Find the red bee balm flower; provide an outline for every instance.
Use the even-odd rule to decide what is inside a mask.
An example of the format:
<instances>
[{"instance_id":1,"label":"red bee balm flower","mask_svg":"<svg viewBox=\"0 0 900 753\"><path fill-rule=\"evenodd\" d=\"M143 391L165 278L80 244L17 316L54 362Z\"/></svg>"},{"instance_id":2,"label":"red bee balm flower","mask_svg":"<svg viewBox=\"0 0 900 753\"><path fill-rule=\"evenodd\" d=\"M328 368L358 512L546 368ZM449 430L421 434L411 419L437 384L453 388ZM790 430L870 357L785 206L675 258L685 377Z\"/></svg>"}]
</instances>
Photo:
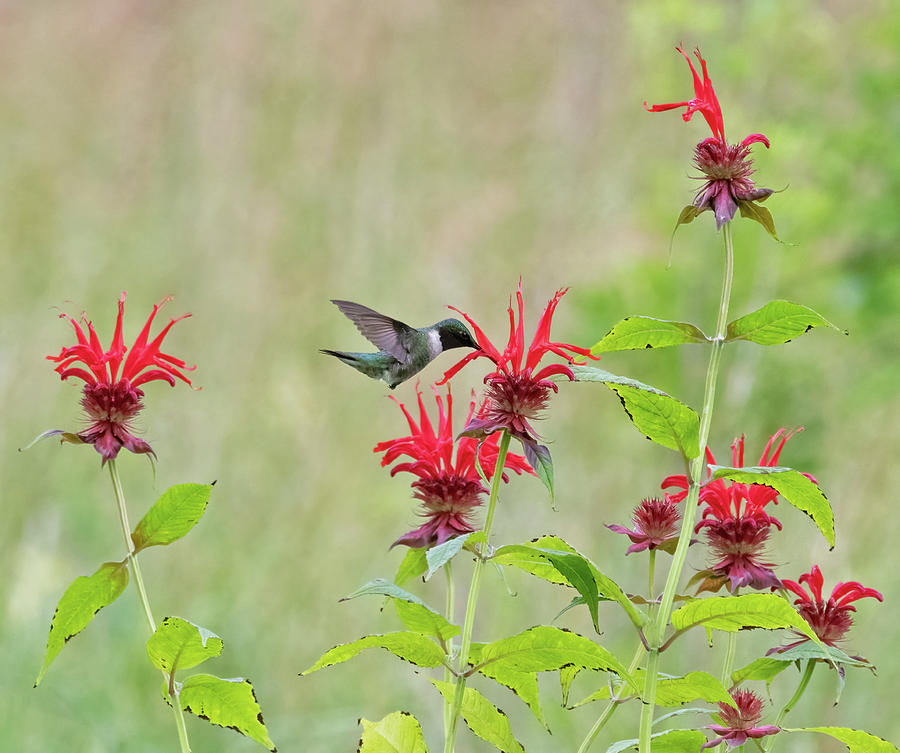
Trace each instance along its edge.
<instances>
[{"instance_id":1,"label":"red bee balm flower","mask_svg":"<svg viewBox=\"0 0 900 753\"><path fill-rule=\"evenodd\" d=\"M659 548L671 554L674 553L679 533L680 513L669 495L665 495L665 499L652 498L643 500L635 509L632 516L634 529L628 529L619 525L607 525L606 527L616 533L627 535L632 543L625 555L635 552Z\"/></svg>"},{"instance_id":2,"label":"red bee balm flower","mask_svg":"<svg viewBox=\"0 0 900 753\"><path fill-rule=\"evenodd\" d=\"M771 725L756 726L762 716L763 702L754 692L749 690L738 689L730 692L737 707L719 701L719 715L723 723L707 725L705 729L709 729L720 736L702 745L700 750L713 747L723 742L727 743L730 748L738 748L751 738L759 738L778 733L781 728Z\"/></svg>"},{"instance_id":3,"label":"red bee balm flower","mask_svg":"<svg viewBox=\"0 0 900 753\"><path fill-rule=\"evenodd\" d=\"M851 612L857 611L851 603L864 598L871 597L883 602L882 594L875 589L863 587L859 582L843 582L837 583L827 601L823 600L822 589L824 581L818 565L813 565L811 571L800 576L799 582L784 580L782 585L799 597L794 602L799 612L810 625L822 642L833 647L841 641L852 625ZM799 641L776 648L771 652L781 652L810 640L804 635ZM809 591L805 590L801 584L807 584Z\"/></svg>"},{"instance_id":4,"label":"red bee balm flower","mask_svg":"<svg viewBox=\"0 0 900 753\"><path fill-rule=\"evenodd\" d=\"M549 450L538 443L538 436L530 422L540 418L549 401L550 393L558 391L558 386L549 377L562 375L573 381L574 375L569 365L575 360L568 352L590 357L589 349L549 341L553 313L568 288L558 290L547 306L539 321L533 340L526 350L523 324L524 312L521 279L516 294L518 309L518 322L511 305L508 309L510 328L509 338L504 351L499 351L480 328L467 314L452 307L466 319L473 329L480 349L468 354L446 372L439 384L443 384L469 362L480 357L489 358L498 367L484 378L487 387L482 409L476 417L470 419L462 433L467 436L484 437L504 429L521 441L527 458L534 469L542 462L549 462ZM552 352L566 359L566 364L552 364L538 369L539 362L547 352Z\"/></svg>"},{"instance_id":5,"label":"red bee balm flower","mask_svg":"<svg viewBox=\"0 0 900 753\"><path fill-rule=\"evenodd\" d=\"M446 411L442 399L435 387L434 392L438 408L438 420L436 429L428 417L421 394L417 389L420 418L418 425L403 404L396 400L407 420L411 435L379 443L373 452L383 452L382 466L388 466L404 456L412 460L394 465L390 476L402 471L412 473L419 478L412 483L415 497L423 502L420 514L427 520L423 525L399 538L392 546L401 544L414 548L434 546L458 535L474 531L472 516L487 490L482 483L475 464L476 450L482 470L489 476L494 473L498 452L498 437L490 437L479 445L475 438L462 437L455 442L452 426L452 398L448 387ZM519 473L531 471L523 456L508 453L503 468ZM473 396L466 420L471 420L476 404ZM504 473L503 480L509 482Z\"/></svg>"},{"instance_id":6,"label":"red bee balm flower","mask_svg":"<svg viewBox=\"0 0 900 753\"><path fill-rule=\"evenodd\" d=\"M706 181L695 197L693 206L701 212L711 208L714 212L718 229L732 219L741 204L764 200L774 192L770 189L756 188L750 176L754 173L750 156L750 146L755 143L763 143L769 149L769 140L763 135L758 133L749 135L739 144L730 145L726 142L723 115L711 81L708 75L706 62L698 50L693 51L701 65L703 76L702 82L688 55L680 48L676 48L687 60L693 76L695 97L687 101L649 106L645 101L644 106L649 112L659 112L684 107L683 120L689 122L695 112L700 112L706 120L714 136L699 143L696 148L694 162L704 175Z\"/></svg>"},{"instance_id":7,"label":"red bee balm flower","mask_svg":"<svg viewBox=\"0 0 900 753\"><path fill-rule=\"evenodd\" d=\"M190 381L182 372L195 369L182 360L161 352L160 347L167 333L176 322L191 315L186 314L171 320L152 341L148 343L150 328L156 313L170 298L165 299L155 306L130 350L124 344L122 325L126 293L122 292L118 304L118 312L114 335L109 350L104 351L91 322L83 317L82 322L87 331L72 317L61 313L60 318L67 318L72 323L78 343L62 349L58 356L46 356L59 365L55 369L63 380L76 376L85 382L81 403L92 423L86 430L74 436L83 443L92 444L105 462L114 459L122 447L134 453L155 453L147 442L133 435L131 422L143 407L144 392L138 386L154 380L166 381L173 387L178 379L190 385Z\"/></svg>"},{"instance_id":8,"label":"red bee balm flower","mask_svg":"<svg viewBox=\"0 0 900 753\"><path fill-rule=\"evenodd\" d=\"M715 562L700 589L716 591L727 581L732 592L743 586L760 589L781 587L781 583L772 570L773 564L764 561L766 545L772 525L781 530L780 521L764 512L767 504L777 502L778 492L767 486L738 483L718 479L709 481L700 489L699 502L706 505L701 520L695 527L695 532L705 529L707 542L715 558ZM796 433L781 429L768 440L759 462L759 466L774 467L786 442ZM676 487L682 490L672 496L673 501L680 501L686 497L688 485L686 476L682 474L668 477L662 482L662 488ZM744 439L743 435L732 443L732 462L735 467L744 467ZM715 459L707 447L706 456L709 464L715 464Z\"/></svg>"}]
</instances>

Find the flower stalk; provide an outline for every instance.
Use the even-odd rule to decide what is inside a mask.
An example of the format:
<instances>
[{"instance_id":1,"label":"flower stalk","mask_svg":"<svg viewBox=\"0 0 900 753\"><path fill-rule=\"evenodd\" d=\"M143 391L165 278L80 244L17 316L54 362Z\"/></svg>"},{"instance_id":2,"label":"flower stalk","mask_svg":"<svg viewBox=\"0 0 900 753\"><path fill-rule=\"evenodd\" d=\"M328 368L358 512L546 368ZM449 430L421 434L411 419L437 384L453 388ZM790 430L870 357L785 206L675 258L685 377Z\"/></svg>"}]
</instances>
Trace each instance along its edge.
<instances>
[{"instance_id":1,"label":"flower stalk","mask_svg":"<svg viewBox=\"0 0 900 753\"><path fill-rule=\"evenodd\" d=\"M734 253L730 222L725 224L722 229L725 251L725 267L715 334L712 342L705 383L704 396L699 428L699 455L691 460L689 466L690 473L688 494L686 499L678 542L655 618L648 627L647 634L650 644L640 723L639 753L650 753L650 738L655 708L659 651L664 639L676 592L685 563L694 525L705 463L705 450L708 441L715 399L719 368L725 343L728 313L733 279Z\"/></svg>"},{"instance_id":2,"label":"flower stalk","mask_svg":"<svg viewBox=\"0 0 900 753\"><path fill-rule=\"evenodd\" d=\"M780 711L775 722L775 726L780 726L786 716L796 704L802 696L809 684L817 660L808 660L799 684L795 692ZM775 740L776 736L772 736L764 747L766 753L771 753Z\"/></svg>"},{"instance_id":3,"label":"flower stalk","mask_svg":"<svg viewBox=\"0 0 900 753\"><path fill-rule=\"evenodd\" d=\"M482 574L485 563L484 557L479 557L475 560L471 584L468 596L457 669L455 693L449 717L449 723L446 727L444 753L453 753L456 735L466 684L466 669L470 652L472 635ZM484 528L485 542L483 546L487 548L497 502L505 462L509 447L511 435L508 431L502 430L500 438L496 463L492 480Z\"/></svg>"},{"instance_id":4,"label":"flower stalk","mask_svg":"<svg viewBox=\"0 0 900 753\"><path fill-rule=\"evenodd\" d=\"M143 610L152 634L156 632L156 623L152 613L148 595L134 548L122 484L118 472L115 459L108 460L108 465L123 534L127 550L127 557L135 584L138 590ZM166 672L161 672L172 697L172 706L179 738L181 753L190 753L191 749L188 738L184 716L177 690L175 688L173 680Z\"/></svg>"},{"instance_id":5,"label":"flower stalk","mask_svg":"<svg viewBox=\"0 0 900 753\"><path fill-rule=\"evenodd\" d=\"M443 567L446 578L446 598L445 615L448 621L453 623L454 619L455 605L455 586L452 571L452 560L448 560ZM453 639L449 638L447 646L447 655L448 663L444 669L444 682L449 683L452 679L452 673L448 661L452 661L453 647ZM446 735L449 728L452 711L452 705L449 699L445 699L443 706L443 719L445 734Z\"/></svg>"}]
</instances>

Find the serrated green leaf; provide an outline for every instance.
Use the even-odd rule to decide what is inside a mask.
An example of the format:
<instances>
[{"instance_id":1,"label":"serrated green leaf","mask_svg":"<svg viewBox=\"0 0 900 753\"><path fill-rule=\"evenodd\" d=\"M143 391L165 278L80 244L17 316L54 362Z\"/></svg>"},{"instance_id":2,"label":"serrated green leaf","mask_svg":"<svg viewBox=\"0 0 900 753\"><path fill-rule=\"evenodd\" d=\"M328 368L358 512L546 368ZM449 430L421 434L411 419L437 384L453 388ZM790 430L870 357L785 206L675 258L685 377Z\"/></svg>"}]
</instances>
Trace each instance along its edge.
<instances>
[{"instance_id":1,"label":"serrated green leaf","mask_svg":"<svg viewBox=\"0 0 900 753\"><path fill-rule=\"evenodd\" d=\"M498 662L489 665L479 670L482 674L507 688L517 695L530 709L541 724L546 727L546 722L540 705L537 673L522 670L508 664ZM471 644L469 662L473 666L477 666L481 663L483 649L486 644Z\"/></svg>"},{"instance_id":2,"label":"serrated green leaf","mask_svg":"<svg viewBox=\"0 0 900 753\"><path fill-rule=\"evenodd\" d=\"M464 691L461 707L461 714L468 727L478 736L494 746L503 753L525 753L524 749L513 736L507 716L476 690L467 686ZM448 701L452 702L455 694L455 684L434 679L430 680Z\"/></svg>"},{"instance_id":3,"label":"serrated green leaf","mask_svg":"<svg viewBox=\"0 0 900 753\"><path fill-rule=\"evenodd\" d=\"M809 516L820 530L832 549L835 544L835 536L833 512L829 502L817 484L798 471L782 467L757 467L737 468L709 465L713 480L723 478L741 483L763 485L776 490L784 500Z\"/></svg>"},{"instance_id":4,"label":"serrated green leaf","mask_svg":"<svg viewBox=\"0 0 900 753\"><path fill-rule=\"evenodd\" d=\"M598 606L599 592L589 563L580 554L543 549L544 554L554 566L581 595L589 611L595 631L599 634L600 630L598 619Z\"/></svg>"},{"instance_id":5,"label":"serrated green leaf","mask_svg":"<svg viewBox=\"0 0 900 753\"><path fill-rule=\"evenodd\" d=\"M402 588L396 584L381 578L377 578L363 585L355 591L339 600L341 602L351 600L360 596L369 595L380 595L395 598L414 603L425 605L423 601L418 597Z\"/></svg>"},{"instance_id":6,"label":"serrated green leaf","mask_svg":"<svg viewBox=\"0 0 900 753\"><path fill-rule=\"evenodd\" d=\"M721 597L712 597L693 601L675 610L671 616L671 624L677 630L681 631L697 625L702 625L709 629L733 632L746 628L780 629L789 628L801 633L818 642L818 638L809 625L786 600L775 593Z\"/></svg>"},{"instance_id":7,"label":"serrated green leaf","mask_svg":"<svg viewBox=\"0 0 900 753\"><path fill-rule=\"evenodd\" d=\"M220 655L224 644L220 637L208 630L179 617L166 617L159 625L154 633L147 641L147 649L151 662L158 668L169 674L176 670L194 667L206 660Z\"/></svg>"},{"instance_id":8,"label":"serrated green leaf","mask_svg":"<svg viewBox=\"0 0 900 753\"><path fill-rule=\"evenodd\" d=\"M57 606L51 625L43 664L35 681L35 686L39 685L51 664L69 639L83 630L90 622L99 610L115 601L127 586L129 577L126 562L117 563L104 563L92 576L80 576L66 589Z\"/></svg>"},{"instance_id":9,"label":"serrated green leaf","mask_svg":"<svg viewBox=\"0 0 900 753\"><path fill-rule=\"evenodd\" d=\"M394 579L395 583L399 586L403 586L407 581L421 576L426 572L427 568L426 554L424 549L420 548L409 548L400 565Z\"/></svg>"},{"instance_id":10,"label":"serrated green leaf","mask_svg":"<svg viewBox=\"0 0 900 753\"><path fill-rule=\"evenodd\" d=\"M818 326L825 326L847 334L812 309L802 305L782 300L776 300L768 303L759 309L735 320L728 324L726 341L744 340L762 345L776 345L785 343Z\"/></svg>"},{"instance_id":11,"label":"serrated green leaf","mask_svg":"<svg viewBox=\"0 0 900 753\"><path fill-rule=\"evenodd\" d=\"M441 544L430 548L425 551L427 566L427 571L424 578L427 581L445 564L453 558L463 547L470 535L467 533L449 539Z\"/></svg>"},{"instance_id":12,"label":"serrated green leaf","mask_svg":"<svg viewBox=\"0 0 900 753\"><path fill-rule=\"evenodd\" d=\"M207 484L186 483L173 486L166 490L151 507L139 523L131 535L136 552L150 546L170 544L184 536L195 526L202 516L208 503L212 486Z\"/></svg>"},{"instance_id":13,"label":"serrated green leaf","mask_svg":"<svg viewBox=\"0 0 900 753\"><path fill-rule=\"evenodd\" d=\"M255 693L249 680L242 678L225 679L205 674L199 674L188 677L181 687L179 698L183 710L187 711L216 725L230 728L259 743L271 751L276 751L275 745L269 737Z\"/></svg>"},{"instance_id":14,"label":"serrated green leaf","mask_svg":"<svg viewBox=\"0 0 900 753\"><path fill-rule=\"evenodd\" d=\"M582 668L574 665L570 665L560 669L560 680L561 694L562 698L561 702L564 707L568 706L569 700L569 696L572 684L577 676L582 670Z\"/></svg>"},{"instance_id":15,"label":"serrated green leaf","mask_svg":"<svg viewBox=\"0 0 900 753\"><path fill-rule=\"evenodd\" d=\"M660 706L673 707L692 701L703 700L713 703L723 702L733 706L735 702L723 685L713 676L701 671L696 671L680 677L670 677L660 676L657 682L656 704ZM591 702L610 698L610 689L607 685L576 704L573 709ZM643 687L646 674L646 670L638 670L633 673L633 678L639 687ZM618 682L612 690L618 695L622 688L622 684Z\"/></svg>"},{"instance_id":16,"label":"serrated green leaf","mask_svg":"<svg viewBox=\"0 0 900 753\"><path fill-rule=\"evenodd\" d=\"M731 678L733 686L745 681L765 681L767 686L770 686L775 677L790 666L790 663L771 657L761 657L751 662L745 666L733 672Z\"/></svg>"},{"instance_id":17,"label":"serrated green leaf","mask_svg":"<svg viewBox=\"0 0 900 753\"><path fill-rule=\"evenodd\" d=\"M811 728L784 729L783 732L816 732L828 735L838 740L846 745L851 753L897 753L898 749L895 745L884 739L864 731L838 727L809 727Z\"/></svg>"},{"instance_id":18,"label":"serrated green leaf","mask_svg":"<svg viewBox=\"0 0 900 753\"><path fill-rule=\"evenodd\" d=\"M832 662L846 665L873 669L872 665L866 660L852 657L836 647L820 645L810 642L804 642L785 651L771 654L771 658L786 662L805 661L819 659L830 663Z\"/></svg>"},{"instance_id":19,"label":"serrated green leaf","mask_svg":"<svg viewBox=\"0 0 900 753\"><path fill-rule=\"evenodd\" d=\"M621 377L591 366L577 365L571 367L577 382L601 382L617 394L625 410L637 429L649 439L663 446L678 451L689 461L699 455L699 417L692 409L658 389L629 378Z\"/></svg>"},{"instance_id":20,"label":"serrated green leaf","mask_svg":"<svg viewBox=\"0 0 900 753\"><path fill-rule=\"evenodd\" d=\"M738 201L741 217L756 221L764 227L771 237L781 243L781 239L777 235L776 230L772 216L768 209L752 201Z\"/></svg>"},{"instance_id":21,"label":"serrated green leaf","mask_svg":"<svg viewBox=\"0 0 900 753\"><path fill-rule=\"evenodd\" d=\"M621 320L599 341L591 349L592 354L627 350L661 348L690 343L703 343L709 341L706 335L694 325L689 323L665 320L644 316L630 316Z\"/></svg>"},{"instance_id":22,"label":"serrated green leaf","mask_svg":"<svg viewBox=\"0 0 900 753\"><path fill-rule=\"evenodd\" d=\"M552 562L551 555L574 554L581 558L590 568L599 596L617 603L623 608L635 626L640 628L646 621L646 617L636 609L623 591L613 580L601 573L591 561L579 553L561 538L553 536L545 536L523 545L510 545L499 548L491 560L503 565L516 567L549 582L575 587L561 571Z\"/></svg>"},{"instance_id":23,"label":"serrated green leaf","mask_svg":"<svg viewBox=\"0 0 900 753\"><path fill-rule=\"evenodd\" d=\"M386 716L378 722L372 722L364 718L360 720L364 730L359 744L357 753L428 753L422 730L418 720L408 712L398 711Z\"/></svg>"},{"instance_id":24,"label":"serrated green leaf","mask_svg":"<svg viewBox=\"0 0 900 753\"><path fill-rule=\"evenodd\" d=\"M429 638L421 633L408 631L377 635L370 635L349 643L338 645L323 654L318 661L299 674L306 675L317 670L349 660L366 648L377 647L384 648L398 657L415 665L425 667L435 667L443 664L445 657L443 650Z\"/></svg>"},{"instance_id":25,"label":"serrated green leaf","mask_svg":"<svg viewBox=\"0 0 900 753\"><path fill-rule=\"evenodd\" d=\"M437 638L441 641L445 641L459 634L461 630L459 626L451 623L443 616L425 605L396 598L394 602L398 615L408 630Z\"/></svg>"},{"instance_id":26,"label":"serrated green leaf","mask_svg":"<svg viewBox=\"0 0 900 753\"><path fill-rule=\"evenodd\" d=\"M668 730L651 735L653 753L698 753L701 747L706 741L705 735L698 730ZM621 753L626 750L638 747L638 739L618 741L609 746L606 753Z\"/></svg>"}]
</instances>

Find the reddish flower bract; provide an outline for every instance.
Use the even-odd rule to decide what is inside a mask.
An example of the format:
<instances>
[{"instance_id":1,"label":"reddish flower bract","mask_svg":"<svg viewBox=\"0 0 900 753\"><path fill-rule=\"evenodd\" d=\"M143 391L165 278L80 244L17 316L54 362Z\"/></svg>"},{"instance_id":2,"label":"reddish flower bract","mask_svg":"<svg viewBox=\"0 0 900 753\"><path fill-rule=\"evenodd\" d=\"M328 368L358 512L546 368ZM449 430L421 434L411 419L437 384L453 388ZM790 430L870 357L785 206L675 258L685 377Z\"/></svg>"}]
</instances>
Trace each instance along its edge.
<instances>
[{"instance_id":1,"label":"reddish flower bract","mask_svg":"<svg viewBox=\"0 0 900 753\"><path fill-rule=\"evenodd\" d=\"M396 463L391 470L391 477L399 472L408 472L418 477L412 484L415 497L421 501L420 515L426 519L423 525L399 538L392 546L402 544L414 548L435 546L457 535L474 531L472 517L486 491L476 468L476 449L482 470L489 478L494 472L497 461L499 437L493 436L482 442L470 437L455 439L452 426L452 396L448 386L446 410L439 391L434 388L438 411L437 426L431 423L421 393L417 388L419 412L418 424L402 403L391 397L402 410L410 429L410 435L382 442L375 446L374 451L384 454L380 465L387 466ZM517 473L532 472L522 455L508 453L503 468ZM466 420L472 419L477 403L473 395ZM395 463L403 457L410 459L405 462ZM508 476L504 473L503 480L508 482Z\"/></svg>"},{"instance_id":2,"label":"reddish flower bract","mask_svg":"<svg viewBox=\"0 0 900 753\"><path fill-rule=\"evenodd\" d=\"M118 302L118 312L114 334L109 350L103 349L92 323L83 316L81 324L71 316L62 313L59 317L68 319L74 328L77 344L63 348L58 356L46 356L57 365L55 370L63 381L75 376L85 382L81 403L91 421L90 427L76 435L83 443L92 444L105 462L115 458L122 447L134 453L154 453L149 443L133 435L131 422L143 407L144 392L138 386L154 380L164 381L174 386L177 380L192 384L183 372L193 370L196 366L188 366L185 361L160 351L163 340L173 325L191 314L174 318L149 342L150 329L157 311L171 298L166 298L154 306L145 324L130 349L125 346L123 334L124 303L126 295L123 291Z\"/></svg>"},{"instance_id":3,"label":"reddish flower bract","mask_svg":"<svg viewBox=\"0 0 900 753\"><path fill-rule=\"evenodd\" d=\"M702 210L713 209L718 229L733 218L740 204L764 200L774 192L770 189L756 187L750 176L755 172L750 157L750 147L756 143L761 143L768 149L770 145L769 140L763 134L755 133L745 137L739 144L729 145L725 139L724 120L718 99L708 74L706 62L697 48L694 53L701 65L703 76L701 80L690 58L682 48L676 48L686 60L692 73L695 97L686 101L649 106L644 102L644 108L651 112L659 112L685 107L682 117L685 122L689 122L695 112L701 112L714 136L701 142L696 147L694 162L704 175L705 182L696 195L692 206Z\"/></svg>"},{"instance_id":4,"label":"reddish flower bract","mask_svg":"<svg viewBox=\"0 0 900 753\"><path fill-rule=\"evenodd\" d=\"M798 597L794 602L799 612L807 621L823 643L834 647L842 640L852 625L851 613L856 611L852 603L863 598L874 598L882 603L883 595L875 589L864 587L858 582L840 582L835 585L827 601L823 599L822 590L824 580L818 565L813 565L809 573L801 575L798 582L784 579L783 586ZM781 652L805 642L810 639L803 635L799 641L778 647L768 653ZM802 584L806 584L808 591L804 589Z\"/></svg>"},{"instance_id":5,"label":"reddish flower bract","mask_svg":"<svg viewBox=\"0 0 900 753\"><path fill-rule=\"evenodd\" d=\"M549 377L560 375L575 380L570 365L574 360L573 354L591 357L589 349L550 340L550 330L555 309L568 288L558 290L543 312L531 343L526 350L524 330L524 306L521 279L516 294L518 317L510 304L508 310L510 329L507 344L501 353L469 315L453 307L472 327L480 349L469 353L446 372L439 384L445 383L469 362L481 357L490 359L497 368L483 379L487 387L482 410L467 423L463 433L470 436L483 437L504 429L521 441L531 464L535 466L538 454L550 453L538 443L538 436L530 422L540 418L549 401L550 393L558 391L558 386ZM568 363L558 363L538 368L540 361L549 351L560 356Z\"/></svg>"},{"instance_id":6,"label":"reddish flower bract","mask_svg":"<svg viewBox=\"0 0 900 753\"><path fill-rule=\"evenodd\" d=\"M723 702L718 703L720 716L724 724L712 724L706 726L719 736L701 746L701 750L713 747L722 742L727 743L729 748L737 748L744 744L750 738L760 738L780 732L780 728L773 725L766 725L756 726L762 716L763 702L753 691L741 689L731 690L731 695L735 702L736 707Z\"/></svg>"},{"instance_id":7,"label":"reddish flower bract","mask_svg":"<svg viewBox=\"0 0 900 753\"><path fill-rule=\"evenodd\" d=\"M632 542L625 554L659 548L671 554L674 552L679 534L680 513L669 495L665 495L664 499L653 498L643 500L635 509L632 515L634 529L628 529L619 525L607 525L606 527L616 533L627 535Z\"/></svg>"}]
</instances>

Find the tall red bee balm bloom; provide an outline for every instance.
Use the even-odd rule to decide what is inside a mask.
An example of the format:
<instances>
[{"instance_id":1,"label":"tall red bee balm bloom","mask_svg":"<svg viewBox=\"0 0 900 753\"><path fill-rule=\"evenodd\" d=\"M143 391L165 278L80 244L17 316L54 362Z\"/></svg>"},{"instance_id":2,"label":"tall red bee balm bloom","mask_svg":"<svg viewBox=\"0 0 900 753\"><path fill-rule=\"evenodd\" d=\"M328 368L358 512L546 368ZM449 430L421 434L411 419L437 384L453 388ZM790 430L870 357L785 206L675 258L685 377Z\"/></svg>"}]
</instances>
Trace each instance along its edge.
<instances>
[{"instance_id":1,"label":"tall red bee balm bloom","mask_svg":"<svg viewBox=\"0 0 900 753\"><path fill-rule=\"evenodd\" d=\"M414 496L422 502L420 515L426 519L423 525L399 538L392 546L405 545L413 548L432 547L456 536L474 531L473 515L487 491L476 468L476 451L483 472L489 477L494 473L498 452L498 436L491 437L481 443L470 437L455 439L452 424L452 397L448 386L446 409L440 393L434 388L438 411L437 427L429 419L421 394L418 390L419 419L418 424L402 403L393 399L405 415L410 431L410 435L378 443L373 452L384 453L381 466L390 466L402 457L410 460L394 464L390 476L406 471L418 477L412 484ZM516 473L531 472L523 456L508 453L503 467ZM472 419L476 403L473 395L466 421ZM504 473L503 480L508 482L508 476Z\"/></svg>"},{"instance_id":2,"label":"tall red bee balm bloom","mask_svg":"<svg viewBox=\"0 0 900 753\"><path fill-rule=\"evenodd\" d=\"M474 330L479 349L468 354L446 372L439 384L443 384L472 360L482 357L490 359L496 368L483 379L487 387L482 408L478 415L470 419L462 433L467 436L483 438L504 429L521 441L527 458L532 467L536 470L550 463L549 449L539 443L539 438L530 421L540 418L549 401L550 394L558 391L558 386L550 377L561 375L573 381L575 377L570 365L574 360L573 354L592 357L589 349L550 341L550 328L556 307L568 288L558 290L543 312L530 345L526 348L524 330L524 307L521 279L516 294L518 313L518 321L511 304L508 309L510 329L508 341L502 352L491 342L479 326L466 313L451 307L465 318ZM541 360L549 351L560 356L568 363L557 363L538 368Z\"/></svg>"},{"instance_id":3,"label":"tall red bee balm bloom","mask_svg":"<svg viewBox=\"0 0 900 753\"><path fill-rule=\"evenodd\" d=\"M764 135L757 133L749 135L738 144L728 144L725 137L724 120L719 102L708 74L706 62L697 48L694 53L701 65L703 79L699 76L689 56L680 48L676 48L686 59L693 77L694 97L686 101L648 106L645 101L644 106L649 112L659 112L684 107L683 120L688 123L695 112L701 112L714 135L697 144L693 161L703 174L705 182L696 195L693 204L696 213L679 222L689 221L698 214L708 209L713 210L718 230L733 218L738 208L742 206L742 214L758 220L759 216L768 215L767 211L752 202L763 201L774 192L770 189L756 187L750 176L755 172L750 157L750 146L755 143L762 143L769 149L769 140Z\"/></svg>"},{"instance_id":4,"label":"tall red bee balm bloom","mask_svg":"<svg viewBox=\"0 0 900 753\"><path fill-rule=\"evenodd\" d=\"M173 387L177 380L192 384L183 372L193 370L196 366L188 366L185 361L160 351L162 342L173 325L191 314L174 318L149 342L150 327L158 311L170 298L165 299L154 306L143 328L129 350L125 345L122 331L125 296L123 291L118 302L118 313L112 342L108 350L103 349L91 322L83 317L81 323L64 313L59 316L69 320L74 328L77 344L63 348L58 356L46 356L57 365L55 369L63 381L75 376L85 382L81 403L91 423L86 430L74 435L57 431L71 441L91 444L101 456L103 464L115 458L121 448L137 453L154 454L150 445L133 434L132 422L143 407L144 392L139 387L154 380L166 381Z\"/></svg>"}]
</instances>

